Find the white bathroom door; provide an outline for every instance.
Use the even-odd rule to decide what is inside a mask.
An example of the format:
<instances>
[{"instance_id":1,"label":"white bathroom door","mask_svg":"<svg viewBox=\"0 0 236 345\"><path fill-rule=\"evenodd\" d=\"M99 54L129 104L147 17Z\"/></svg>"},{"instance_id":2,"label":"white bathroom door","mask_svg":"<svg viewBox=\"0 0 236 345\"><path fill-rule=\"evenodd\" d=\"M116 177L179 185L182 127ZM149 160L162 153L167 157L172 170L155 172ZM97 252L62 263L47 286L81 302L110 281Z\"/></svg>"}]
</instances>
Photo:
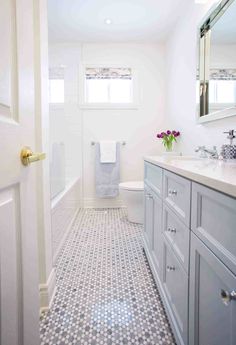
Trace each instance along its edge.
<instances>
[{"instance_id":1,"label":"white bathroom door","mask_svg":"<svg viewBox=\"0 0 236 345\"><path fill-rule=\"evenodd\" d=\"M33 0L0 0L0 42L1 46L0 57L0 345L39 345L39 309L38 276L38 255L37 246L35 168L39 162L24 167L20 159L20 153L23 146L29 146L33 149L35 144L34 123L34 45Z\"/></svg>"}]
</instances>

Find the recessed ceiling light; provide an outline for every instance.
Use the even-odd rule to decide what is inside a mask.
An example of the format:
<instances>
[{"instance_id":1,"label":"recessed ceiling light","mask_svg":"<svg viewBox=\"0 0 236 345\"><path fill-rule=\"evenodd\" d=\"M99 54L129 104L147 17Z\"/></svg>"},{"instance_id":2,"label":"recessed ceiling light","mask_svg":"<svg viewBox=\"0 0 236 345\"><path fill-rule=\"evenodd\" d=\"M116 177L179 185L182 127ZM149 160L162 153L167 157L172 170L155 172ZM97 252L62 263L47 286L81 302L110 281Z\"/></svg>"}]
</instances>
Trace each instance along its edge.
<instances>
[{"instance_id":1,"label":"recessed ceiling light","mask_svg":"<svg viewBox=\"0 0 236 345\"><path fill-rule=\"evenodd\" d=\"M110 18L106 18L104 22L106 23L104 24L111 25L112 24L112 20Z\"/></svg>"}]
</instances>

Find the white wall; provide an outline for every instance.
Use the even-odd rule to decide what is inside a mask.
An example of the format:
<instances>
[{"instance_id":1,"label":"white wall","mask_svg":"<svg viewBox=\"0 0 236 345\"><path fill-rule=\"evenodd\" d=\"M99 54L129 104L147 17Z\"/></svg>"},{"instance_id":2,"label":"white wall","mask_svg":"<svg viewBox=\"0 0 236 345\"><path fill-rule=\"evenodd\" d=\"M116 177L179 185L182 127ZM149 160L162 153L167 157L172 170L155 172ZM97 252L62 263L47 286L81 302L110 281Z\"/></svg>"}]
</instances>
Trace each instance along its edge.
<instances>
[{"instance_id":1,"label":"white wall","mask_svg":"<svg viewBox=\"0 0 236 345\"><path fill-rule=\"evenodd\" d=\"M231 69L236 67L236 45L234 44L229 44L225 45L219 44L221 45L212 45L211 48L211 53L210 64L211 68L227 68Z\"/></svg>"},{"instance_id":2,"label":"white wall","mask_svg":"<svg viewBox=\"0 0 236 345\"><path fill-rule=\"evenodd\" d=\"M167 102L168 120L171 127L181 131L181 138L178 145L179 149L185 153L192 154L196 146L201 145L211 146L215 144L219 148L223 143L227 142L225 134L222 134L223 131L236 128L236 117L218 120L210 123L199 125L196 121L196 95L195 78L196 74L197 44L197 28L199 23L205 15L214 1L209 1L207 5L197 5L191 2L185 10L184 14L173 31L166 45L166 59L167 63L166 67L167 75Z\"/></svg>"},{"instance_id":3,"label":"white wall","mask_svg":"<svg viewBox=\"0 0 236 345\"><path fill-rule=\"evenodd\" d=\"M119 199L97 199L95 195L94 172L94 149L90 141L109 140L126 141L126 146L121 148L121 181L138 180L143 180L143 156L150 154L157 154L162 150L161 143L156 140L156 134L158 130L163 129L165 117L165 83L164 72L165 68L164 49L161 45L135 44L84 44L82 50L82 60L83 64L119 64L133 67L137 70L138 76L138 85L140 92L140 107L136 110L93 110L83 109L83 160L84 200L85 206L105 207L121 205Z\"/></svg>"}]
</instances>

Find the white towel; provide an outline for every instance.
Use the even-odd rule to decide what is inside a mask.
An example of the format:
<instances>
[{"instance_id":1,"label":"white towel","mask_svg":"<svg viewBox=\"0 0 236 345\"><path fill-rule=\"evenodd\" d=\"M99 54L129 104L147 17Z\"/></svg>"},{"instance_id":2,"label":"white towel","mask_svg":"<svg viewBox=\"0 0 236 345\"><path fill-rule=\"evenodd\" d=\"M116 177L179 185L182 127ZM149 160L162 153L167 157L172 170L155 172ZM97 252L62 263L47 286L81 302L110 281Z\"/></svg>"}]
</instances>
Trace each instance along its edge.
<instances>
[{"instance_id":1,"label":"white towel","mask_svg":"<svg viewBox=\"0 0 236 345\"><path fill-rule=\"evenodd\" d=\"M116 161L116 141L100 141L100 163L115 163Z\"/></svg>"},{"instance_id":2,"label":"white towel","mask_svg":"<svg viewBox=\"0 0 236 345\"><path fill-rule=\"evenodd\" d=\"M116 163L110 163L104 164L100 162L100 146L98 142L95 147L95 173L96 193L97 197L102 198L116 198L119 194L120 172L120 144L117 143L116 156Z\"/></svg>"}]
</instances>

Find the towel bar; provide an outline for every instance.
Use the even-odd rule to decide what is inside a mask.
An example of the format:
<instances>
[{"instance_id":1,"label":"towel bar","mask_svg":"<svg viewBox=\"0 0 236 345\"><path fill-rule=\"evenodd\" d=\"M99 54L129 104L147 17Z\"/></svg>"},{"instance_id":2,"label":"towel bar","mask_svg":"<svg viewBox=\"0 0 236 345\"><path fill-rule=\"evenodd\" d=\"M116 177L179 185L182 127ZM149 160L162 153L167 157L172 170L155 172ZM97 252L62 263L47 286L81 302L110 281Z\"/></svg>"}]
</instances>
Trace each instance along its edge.
<instances>
[{"instance_id":1,"label":"towel bar","mask_svg":"<svg viewBox=\"0 0 236 345\"><path fill-rule=\"evenodd\" d=\"M126 142L124 141L120 142L119 143L123 146L127 145L126 144ZM91 141L91 145L93 146L97 143L95 141Z\"/></svg>"}]
</instances>

